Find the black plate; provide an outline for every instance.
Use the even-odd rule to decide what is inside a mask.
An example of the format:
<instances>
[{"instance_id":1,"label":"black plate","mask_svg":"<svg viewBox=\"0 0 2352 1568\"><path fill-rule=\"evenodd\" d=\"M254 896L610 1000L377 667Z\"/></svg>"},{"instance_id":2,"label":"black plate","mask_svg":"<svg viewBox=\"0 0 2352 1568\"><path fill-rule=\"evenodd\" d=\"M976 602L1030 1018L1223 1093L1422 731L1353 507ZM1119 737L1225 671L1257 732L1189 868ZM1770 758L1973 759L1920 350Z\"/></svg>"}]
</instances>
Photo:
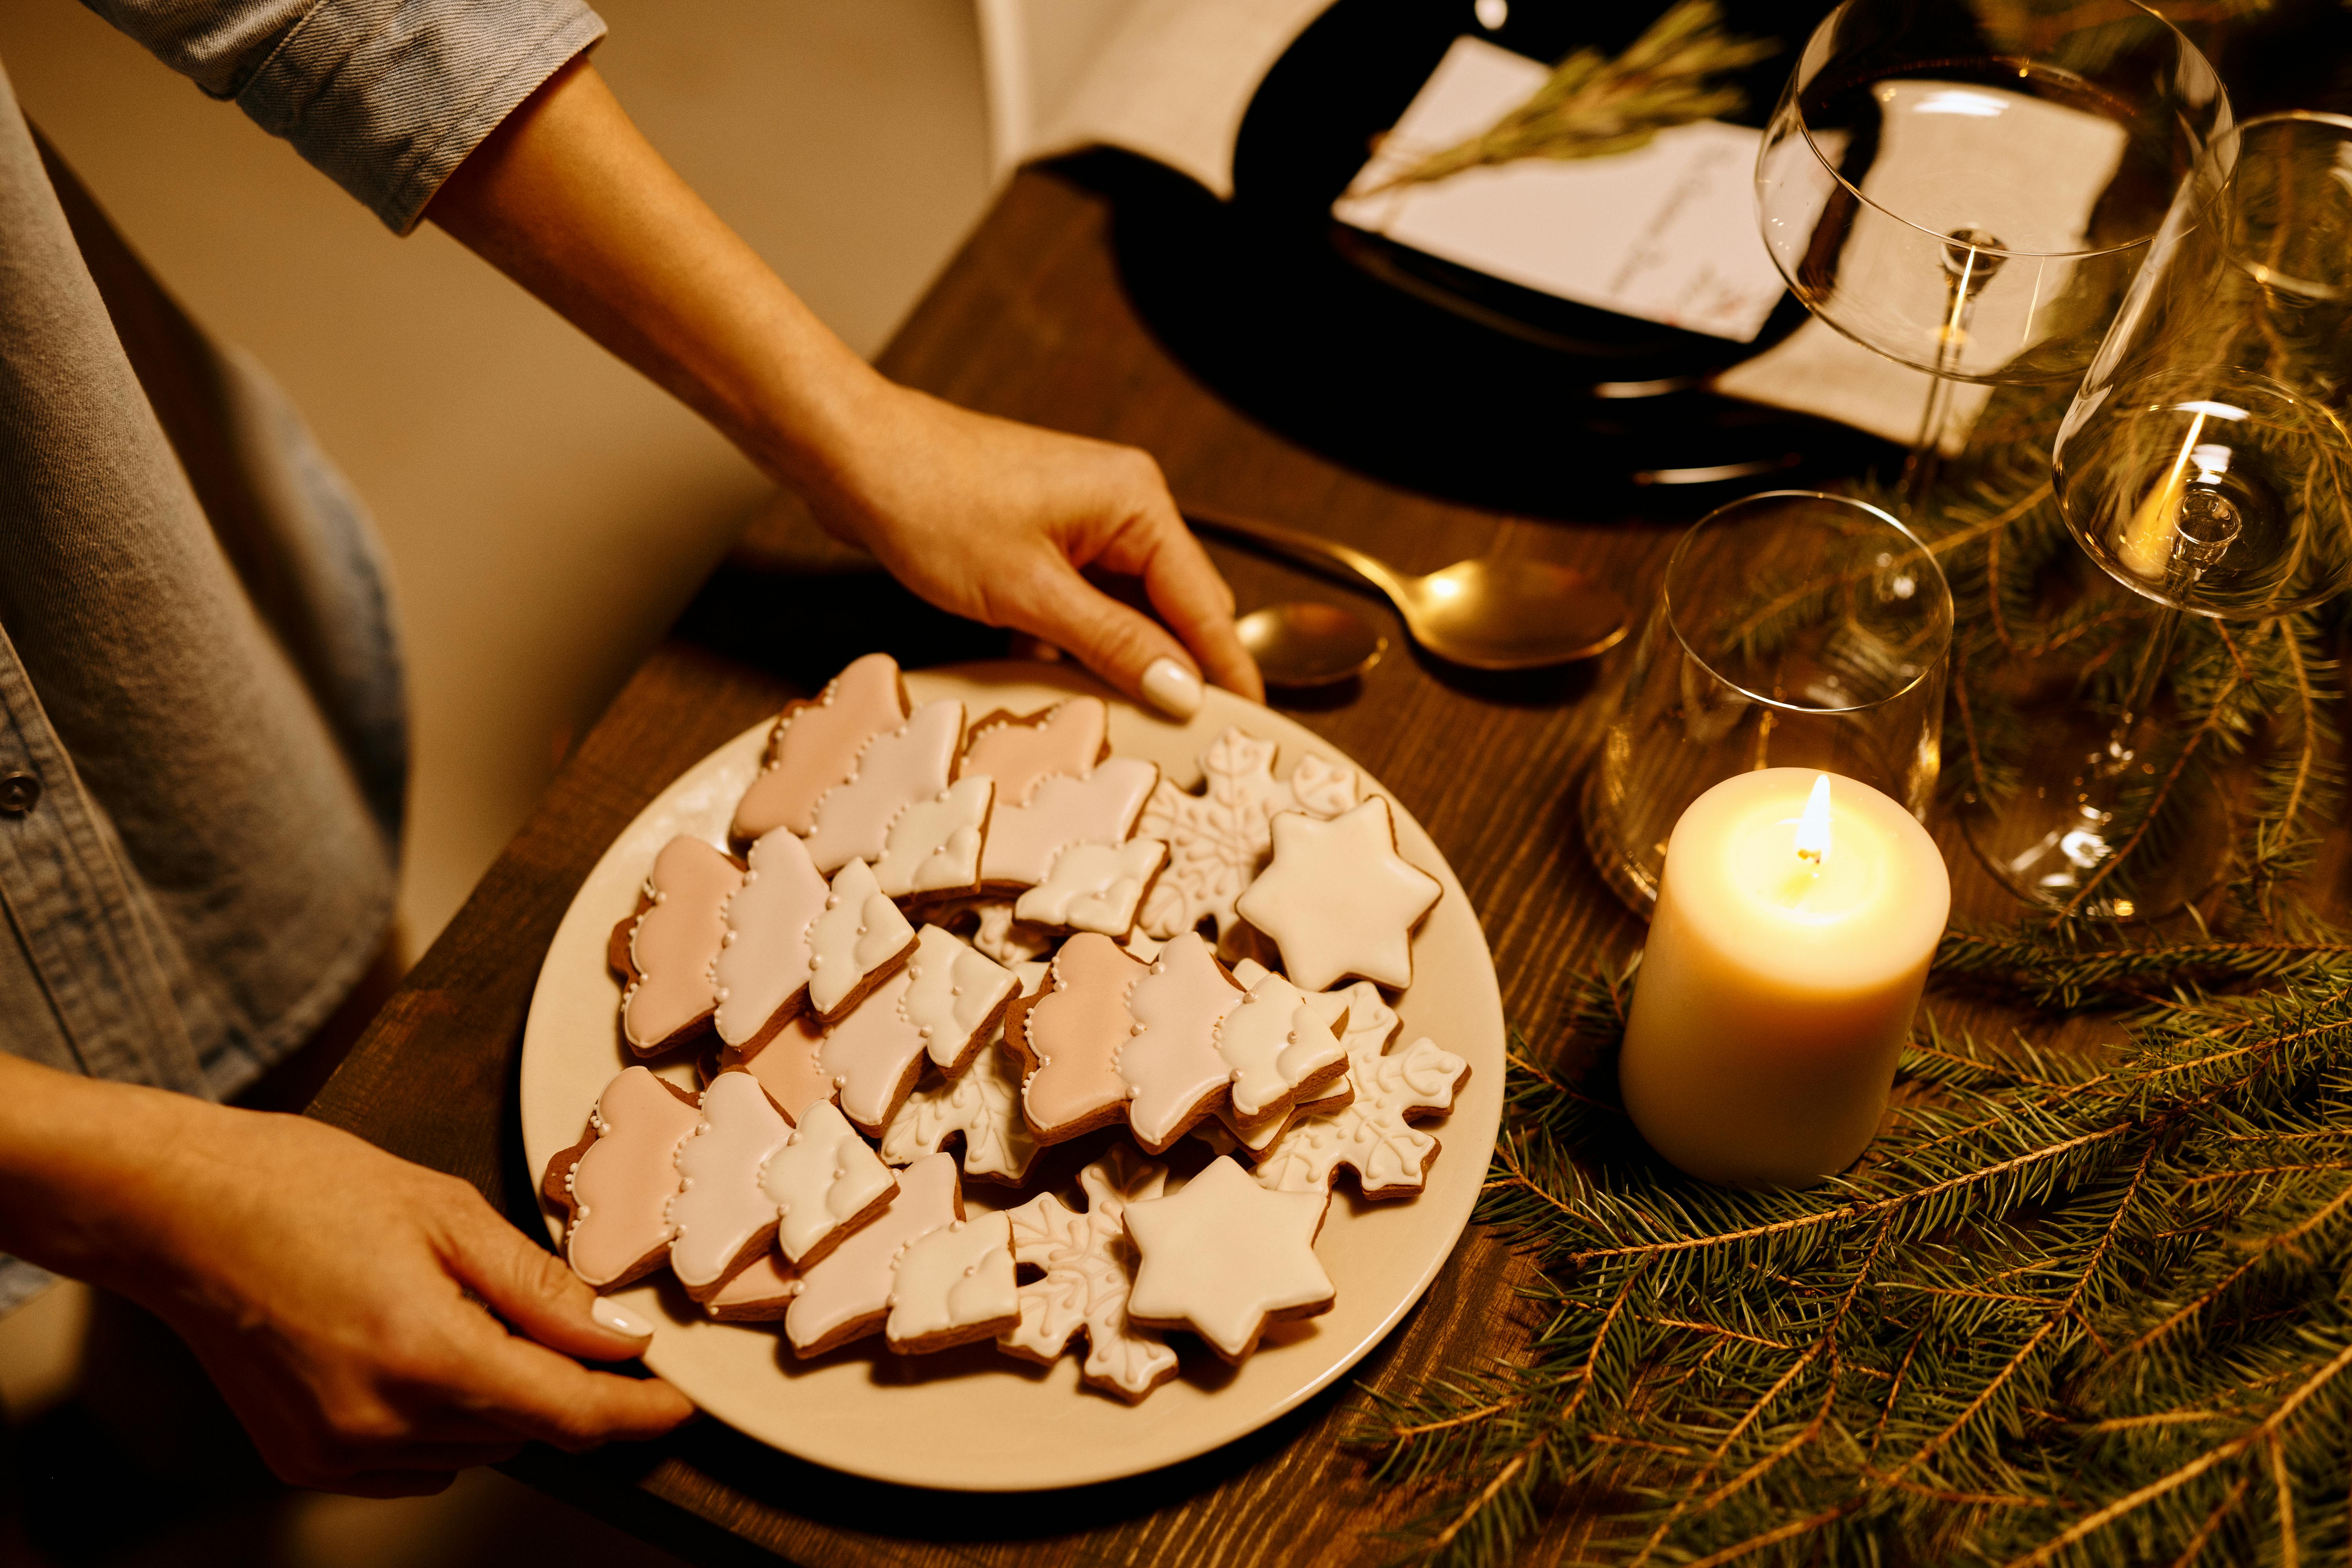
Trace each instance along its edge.
<instances>
[{"instance_id":1,"label":"black plate","mask_svg":"<svg viewBox=\"0 0 2352 1568\"><path fill-rule=\"evenodd\" d=\"M1893 454L1887 445L1841 426L1717 396L1695 384L1782 339L1804 320L1801 307L1786 297L1756 342L1743 345L1585 307L1464 268L1336 223L1328 209L1458 36L1470 33L1546 60L1588 43L1615 53L1665 8L1658 0L1621 7L1516 0L1499 33L1480 28L1469 0L1339 0L1303 33L1263 80L1239 131L1230 205L1159 165L1116 154L1092 155L1073 166L1116 195L1115 238L1124 278L1145 320L1186 365L1257 418L1334 458L1418 490L1526 514L1590 519L1627 510L1685 515L1759 485L1861 468ZM1783 41L1783 52L1748 72L1748 123L1760 123L1823 5L1724 0L1731 27Z\"/></svg>"}]
</instances>

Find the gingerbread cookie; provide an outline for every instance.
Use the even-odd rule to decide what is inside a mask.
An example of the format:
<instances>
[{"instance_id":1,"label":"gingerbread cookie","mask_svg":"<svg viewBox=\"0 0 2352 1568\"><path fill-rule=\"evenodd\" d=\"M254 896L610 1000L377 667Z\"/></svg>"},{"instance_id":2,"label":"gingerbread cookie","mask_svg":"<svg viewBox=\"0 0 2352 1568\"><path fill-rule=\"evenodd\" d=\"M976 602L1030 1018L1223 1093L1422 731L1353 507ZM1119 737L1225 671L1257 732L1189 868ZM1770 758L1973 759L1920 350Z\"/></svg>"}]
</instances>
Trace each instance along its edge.
<instances>
[{"instance_id":1,"label":"gingerbread cookie","mask_svg":"<svg viewBox=\"0 0 2352 1568\"><path fill-rule=\"evenodd\" d=\"M1080 696L1026 717L999 711L975 726L962 767L996 773L999 794L982 859L982 884L992 890L1018 892L1013 913L1023 921L1052 928L1089 930L1121 937L1132 927L1137 908L1166 854L1129 842L1138 818L1158 782L1157 764L1108 755L1108 707L1098 699Z\"/></svg>"},{"instance_id":2,"label":"gingerbread cookie","mask_svg":"<svg viewBox=\"0 0 2352 1568\"><path fill-rule=\"evenodd\" d=\"M770 1322L783 1318L801 1289L800 1274L772 1247L760 1253L700 1303L712 1321L733 1322Z\"/></svg>"},{"instance_id":3,"label":"gingerbread cookie","mask_svg":"<svg viewBox=\"0 0 2352 1568\"><path fill-rule=\"evenodd\" d=\"M1311 752L1300 759L1286 781L1275 778L1277 745L1229 728L1201 756L1202 793L1192 795L1162 779L1136 826L1137 837L1161 839L1170 845L1169 861L1145 899L1139 920L1143 930L1162 940L1213 921L1217 939L1223 940L1235 921L1234 900L1257 875L1271 850L1270 818L1277 812L1298 809L1319 817L1335 816L1358 804L1360 786L1354 771Z\"/></svg>"},{"instance_id":4,"label":"gingerbread cookie","mask_svg":"<svg viewBox=\"0 0 2352 1568\"><path fill-rule=\"evenodd\" d=\"M813 859L827 875L856 859L891 866L900 878L913 878L925 868L933 890L975 887L992 782L978 775L959 791L952 769L962 738L964 710L961 701L946 700L915 707L901 724L872 739L858 756L851 779L828 790L816 804L805 839Z\"/></svg>"},{"instance_id":5,"label":"gingerbread cookie","mask_svg":"<svg viewBox=\"0 0 2352 1568\"><path fill-rule=\"evenodd\" d=\"M1011 900L984 899L963 903L961 910L973 918L977 925L971 941L975 948L996 962L1008 965L1048 957L1057 947L1062 937L1049 928L1017 921Z\"/></svg>"},{"instance_id":6,"label":"gingerbread cookie","mask_svg":"<svg viewBox=\"0 0 2352 1568\"><path fill-rule=\"evenodd\" d=\"M1173 1195L1129 1204L1123 1217L1140 1260L1128 1304L1129 1321L1151 1329L1190 1329L1228 1363L1239 1363L1255 1350L1266 1324L1318 1315L1332 1308L1337 1292L1312 1248L1328 1203L1328 1193L1276 1192L1259 1184L1230 1156L1220 1156Z\"/></svg>"},{"instance_id":7,"label":"gingerbread cookie","mask_svg":"<svg viewBox=\"0 0 2352 1568\"><path fill-rule=\"evenodd\" d=\"M818 804L828 793L849 784L856 774L858 759L871 742L902 725L909 710L899 668L890 656L877 653L854 660L814 700L792 703L783 710L772 731L761 770L738 805L730 835L738 841L748 842L781 827L801 837L814 830Z\"/></svg>"},{"instance_id":8,"label":"gingerbread cookie","mask_svg":"<svg viewBox=\"0 0 2352 1568\"><path fill-rule=\"evenodd\" d=\"M1108 705L1097 698L1081 695L1024 716L1000 709L972 722L960 766L961 773L987 774L996 779L999 808L1025 806L1045 778L1060 775L1083 777L1109 757Z\"/></svg>"},{"instance_id":9,"label":"gingerbread cookie","mask_svg":"<svg viewBox=\"0 0 2352 1568\"><path fill-rule=\"evenodd\" d=\"M882 1134L880 1152L887 1164L906 1165L940 1151L950 1137L961 1138L964 1176L1020 1185L1040 1148L1021 1110L1021 1083L1013 1055L1003 1047L1001 1025L963 1067L940 1082L919 1087L908 1096ZM1031 962L1016 970L1023 995L1034 995L1045 980L1046 965Z\"/></svg>"},{"instance_id":10,"label":"gingerbread cookie","mask_svg":"<svg viewBox=\"0 0 2352 1568\"><path fill-rule=\"evenodd\" d=\"M889 1310L894 1262L904 1248L919 1237L963 1216L954 1159L939 1153L917 1162L897 1178L895 1199L878 1218L841 1242L819 1262L803 1270L784 1318L785 1334L798 1358L817 1356L882 1328Z\"/></svg>"},{"instance_id":11,"label":"gingerbread cookie","mask_svg":"<svg viewBox=\"0 0 2352 1568\"><path fill-rule=\"evenodd\" d=\"M957 1073L997 1034L1004 1009L1019 988L1015 975L940 926L927 924L919 934L919 945L906 966L910 984L901 1005L902 1016L919 1033L931 1063L944 1073Z\"/></svg>"},{"instance_id":12,"label":"gingerbread cookie","mask_svg":"<svg viewBox=\"0 0 2352 1568\"><path fill-rule=\"evenodd\" d=\"M725 908L743 884L744 868L730 857L697 838L682 836L672 839L657 855L642 891L637 911L622 921L613 933L612 956L625 983L621 1006L622 1033L633 1053L649 1058L687 1043L702 1033L716 1009L713 969L725 938Z\"/></svg>"},{"instance_id":13,"label":"gingerbread cookie","mask_svg":"<svg viewBox=\"0 0 2352 1568\"><path fill-rule=\"evenodd\" d=\"M797 1122L812 1105L835 1099L838 1091L832 1075L825 1071L821 1055L826 1029L814 1016L803 1013L793 1018L761 1045L741 1050L723 1047L716 1059L717 1069L739 1067L750 1071L785 1113Z\"/></svg>"},{"instance_id":14,"label":"gingerbread cookie","mask_svg":"<svg viewBox=\"0 0 2352 1568\"><path fill-rule=\"evenodd\" d=\"M676 1151L674 1179L666 1218L674 1234L668 1249L672 1268L692 1299L704 1301L770 1243L776 1232L777 1206L761 1191L761 1170L792 1134L793 1126L749 1072L721 1071L702 1093L698 1122Z\"/></svg>"},{"instance_id":15,"label":"gingerbread cookie","mask_svg":"<svg viewBox=\"0 0 2352 1568\"><path fill-rule=\"evenodd\" d=\"M905 968L870 992L862 1003L825 1028L815 1051L816 1069L832 1082L840 1109L867 1135L878 1137L904 1101L928 1060L951 1069L970 1061L998 1023L1016 986L1014 977L940 927L926 925Z\"/></svg>"},{"instance_id":16,"label":"gingerbread cookie","mask_svg":"<svg viewBox=\"0 0 2352 1568\"><path fill-rule=\"evenodd\" d=\"M717 1033L725 1046L754 1050L806 1005L811 974L809 936L812 926L825 909L831 890L809 859L803 844L786 828L776 828L752 843L740 885L723 907L721 945L711 966Z\"/></svg>"},{"instance_id":17,"label":"gingerbread cookie","mask_svg":"<svg viewBox=\"0 0 2352 1568\"><path fill-rule=\"evenodd\" d=\"M1105 935L1087 931L1069 939L1050 961L1045 985L1036 995L1017 1000L1008 1013L1004 1038L1023 1061L1023 1111L1040 1142L1055 1143L1126 1119L1129 1089L1116 1065L1134 1026L1126 1003L1129 987L1147 968Z\"/></svg>"},{"instance_id":18,"label":"gingerbread cookie","mask_svg":"<svg viewBox=\"0 0 2352 1568\"><path fill-rule=\"evenodd\" d=\"M1163 1153L1228 1094L1234 1072L1216 1044L1221 1026L1245 998L1199 932L1187 931L1169 942L1129 986L1125 1006L1131 1019L1129 1036L1111 1064L1130 1089L1127 1117L1135 1138L1150 1153Z\"/></svg>"},{"instance_id":19,"label":"gingerbread cookie","mask_svg":"<svg viewBox=\"0 0 2352 1568\"><path fill-rule=\"evenodd\" d=\"M599 1290L619 1288L655 1270L666 1262L674 1233L667 1214L676 1185L675 1156L701 1119L697 1099L635 1065L608 1082L593 1109L583 1142L554 1155L544 1174L541 1190L551 1205L568 1215L562 1248L565 1260L583 1281Z\"/></svg>"},{"instance_id":20,"label":"gingerbread cookie","mask_svg":"<svg viewBox=\"0 0 2352 1568\"><path fill-rule=\"evenodd\" d=\"M757 1173L758 1190L770 1205L776 1248L787 1261L804 1272L846 1238L878 1216L891 1203L898 1190L894 1176L831 1102L819 1102L772 1149ZM720 1082L730 1077L751 1075L721 1074Z\"/></svg>"},{"instance_id":21,"label":"gingerbread cookie","mask_svg":"<svg viewBox=\"0 0 2352 1568\"><path fill-rule=\"evenodd\" d=\"M1321 1009L1284 975L1267 974L1248 989L1240 1006L1228 1013L1216 1033L1216 1047L1232 1070L1231 1106L1238 1122L1258 1122L1304 1100L1317 1100L1347 1071L1346 1053Z\"/></svg>"},{"instance_id":22,"label":"gingerbread cookie","mask_svg":"<svg viewBox=\"0 0 2352 1568\"><path fill-rule=\"evenodd\" d=\"M1084 1213L1073 1211L1048 1193L1008 1213L1015 1261L1041 1271L1037 1279L1019 1287L1019 1323L997 1340L1006 1352L1044 1364L1058 1359L1080 1332L1088 1342L1080 1370L1082 1382L1135 1404L1178 1372L1178 1359L1155 1331L1130 1323L1127 1310L1136 1259L1123 1223L1127 1204L1161 1196L1167 1170L1140 1160L1131 1151L1114 1147L1104 1160L1083 1168L1079 1179L1089 1205Z\"/></svg>"},{"instance_id":23,"label":"gingerbread cookie","mask_svg":"<svg viewBox=\"0 0 2352 1568\"><path fill-rule=\"evenodd\" d=\"M1280 812L1272 818L1273 858L1265 869L1236 900L1236 911L1277 945L1289 978L1306 991L1326 991L1345 978L1358 977L1402 990L1412 981L1411 936L1444 891L1437 879L1398 856L1391 811L1385 797L1374 796L1338 816L1324 820L1301 812Z\"/></svg>"},{"instance_id":24,"label":"gingerbread cookie","mask_svg":"<svg viewBox=\"0 0 2352 1568\"><path fill-rule=\"evenodd\" d=\"M916 931L880 888L868 866L855 858L835 874L823 908L807 930L807 1005L828 1023L844 1016L910 955L917 941Z\"/></svg>"},{"instance_id":25,"label":"gingerbread cookie","mask_svg":"<svg viewBox=\"0 0 2352 1568\"><path fill-rule=\"evenodd\" d=\"M1347 1036L1350 1100L1344 1105L1298 1120L1276 1138L1257 1163L1256 1179L1272 1189L1297 1192L1329 1190L1343 1167L1355 1170L1361 1196L1372 1200L1413 1197L1423 1190L1427 1172L1440 1152L1440 1142L1412 1123L1449 1112L1471 1073L1467 1062L1423 1037L1399 1052L1389 1048L1402 1024L1370 984L1360 982L1350 990Z\"/></svg>"},{"instance_id":26,"label":"gingerbread cookie","mask_svg":"<svg viewBox=\"0 0 2352 1568\"><path fill-rule=\"evenodd\" d=\"M996 1212L951 1221L908 1242L894 1260L886 1336L890 1350L900 1354L929 1353L995 1337L1018 1325L1020 1310L1008 1216Z\"/></svg>"}]
</instances>

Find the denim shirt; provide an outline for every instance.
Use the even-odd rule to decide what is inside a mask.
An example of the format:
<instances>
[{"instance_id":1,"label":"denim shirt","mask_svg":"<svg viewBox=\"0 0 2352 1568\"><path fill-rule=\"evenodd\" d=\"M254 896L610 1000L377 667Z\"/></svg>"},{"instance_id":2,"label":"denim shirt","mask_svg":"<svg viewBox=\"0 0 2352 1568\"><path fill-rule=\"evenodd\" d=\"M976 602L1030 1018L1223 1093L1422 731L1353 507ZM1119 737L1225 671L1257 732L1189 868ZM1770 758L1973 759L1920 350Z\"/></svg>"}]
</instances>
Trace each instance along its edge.
<instances>
[{"instance_id":1,"label":"denim shirt","mask_svg":"<svg viewBox=\"0 0 2352 1568\"><path fill-rule=\"evenodd\" d=\"M281 392L247 355L211 340L152 278L50 150L37 142L0 72L0 1048L61 1068L217 1098L232 1094L315 1030L376 955L392 917L406 760L402 674L381 550L365 511ZM604 29L577 0L89 0L97 10L214 96L229 99L404 234L443 180L516 105ZM47 1277L19 1261L0 1258L0 1313L38 1289Z\"/></svg>"}]
</instances>

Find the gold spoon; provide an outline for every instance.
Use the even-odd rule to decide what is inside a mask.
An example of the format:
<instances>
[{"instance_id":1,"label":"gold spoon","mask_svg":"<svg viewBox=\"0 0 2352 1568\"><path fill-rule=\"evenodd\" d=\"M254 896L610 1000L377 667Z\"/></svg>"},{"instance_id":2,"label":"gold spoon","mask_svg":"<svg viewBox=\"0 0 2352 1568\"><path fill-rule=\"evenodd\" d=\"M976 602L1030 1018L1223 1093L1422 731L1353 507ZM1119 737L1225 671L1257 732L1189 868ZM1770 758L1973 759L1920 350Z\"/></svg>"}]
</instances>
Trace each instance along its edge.
<instances>
[{"instance_id":1,"label":"gold spoon","mask_svg":"<svg viewBox=\"0 0 2352 1568\"><path fill-rule=\"evenodd\" d=\"M1384 654L1388 641L1361 615L1339 605L1292 600L1260 608L1238 619L1234 629L1270 687L1302 689L1333 685L1369 671Z\"/></svg>"},{"instance_id":2,"label":"gold spoon","mask_svg":"<svg viewBox=\"0 0 2352 1568\"><path fill-rule=\"evenodd\" d=\"M1350 546L1319 536L1221 510L1188 508L1185 515L1198 526L1245 538L1309 564L1339 568L1378 588L1392 602L1411 636L1432 654L1475 669L1498 671L1537 668L1597 656L1623 638L1631 620L1622 598L1585 574L1549 563L1485 557L1462 561L1426 575L1405 574Z\"/></svg>"}]
</instances>

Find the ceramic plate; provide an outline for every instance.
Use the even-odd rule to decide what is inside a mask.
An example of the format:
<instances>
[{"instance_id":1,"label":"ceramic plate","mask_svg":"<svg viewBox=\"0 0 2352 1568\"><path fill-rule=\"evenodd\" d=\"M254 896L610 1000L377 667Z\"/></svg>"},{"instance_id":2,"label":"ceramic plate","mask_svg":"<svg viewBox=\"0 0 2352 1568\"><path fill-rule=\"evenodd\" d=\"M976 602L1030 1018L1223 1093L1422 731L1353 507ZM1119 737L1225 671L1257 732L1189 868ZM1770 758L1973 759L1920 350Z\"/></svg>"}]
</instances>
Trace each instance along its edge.
<instances>
[{"instance_id":1,"label":"ceramic plate","mask_svg":"<svg viewBox=\"0 0 2352 1568\"><path fill-rule=\"evenodd\" d=\"M1425 1034L1471 1064L1472 1077L1451 1116L1424 1124L1444 1144L1420 1198L1368 1205L1342 1182L1316 1247L1338 1290L1328 1314L1275 1329L1244 1366L1232 1370L1187 1336L1175 1336L1185 1370L1136 1407L1080 1386L1076 1353L1039 1369L982 1345L918 1359L891 1356L878 1336L801 1363L772 1327L710 1323L667 1278L616 1295L659 1325L644 1361L708 1412L750 1436L803 1459L882 1481L962 1490L1002 1491L1071 1487L1150 1471L1238 1439L1338 1380L1398 1323L1439 1271L1468 1221L1497 1131L1504 1075L1505 1031L1496 979L1479 922L1453 871L1401 801L1395 816L1401 853L1441 879L1444 894L1413 942L1415 983L1398 1003L1406 1043ZM526 1027L520 1084L522 1133L533 1173L578 1139L601 1089L628 1061L616 1033L617 984L605 966L606 942L662 844L681 832L721 843L734 806L756 772L769 726L764 721L704 758L655 799L607 849L572 902L541 972ZM1296 722L1214 689L1190 724L1173 724L1111 698L1110 736L1116 752L1155 762L1180 784L1199 784L1198 755L1228 725L1280 742L1279 777L1306 752L1340 755ZM915 701L961 697L974 717L998 707L1031 711L1074 691L1101 691L1082 676L1048 666L991 663L906 674ZM971 1212L997 1206L1002 1190L980 1182L965 1187ZM663 1075L691 1088L690 1062L667 1063Z\"/></svg>"}]
</instances>

